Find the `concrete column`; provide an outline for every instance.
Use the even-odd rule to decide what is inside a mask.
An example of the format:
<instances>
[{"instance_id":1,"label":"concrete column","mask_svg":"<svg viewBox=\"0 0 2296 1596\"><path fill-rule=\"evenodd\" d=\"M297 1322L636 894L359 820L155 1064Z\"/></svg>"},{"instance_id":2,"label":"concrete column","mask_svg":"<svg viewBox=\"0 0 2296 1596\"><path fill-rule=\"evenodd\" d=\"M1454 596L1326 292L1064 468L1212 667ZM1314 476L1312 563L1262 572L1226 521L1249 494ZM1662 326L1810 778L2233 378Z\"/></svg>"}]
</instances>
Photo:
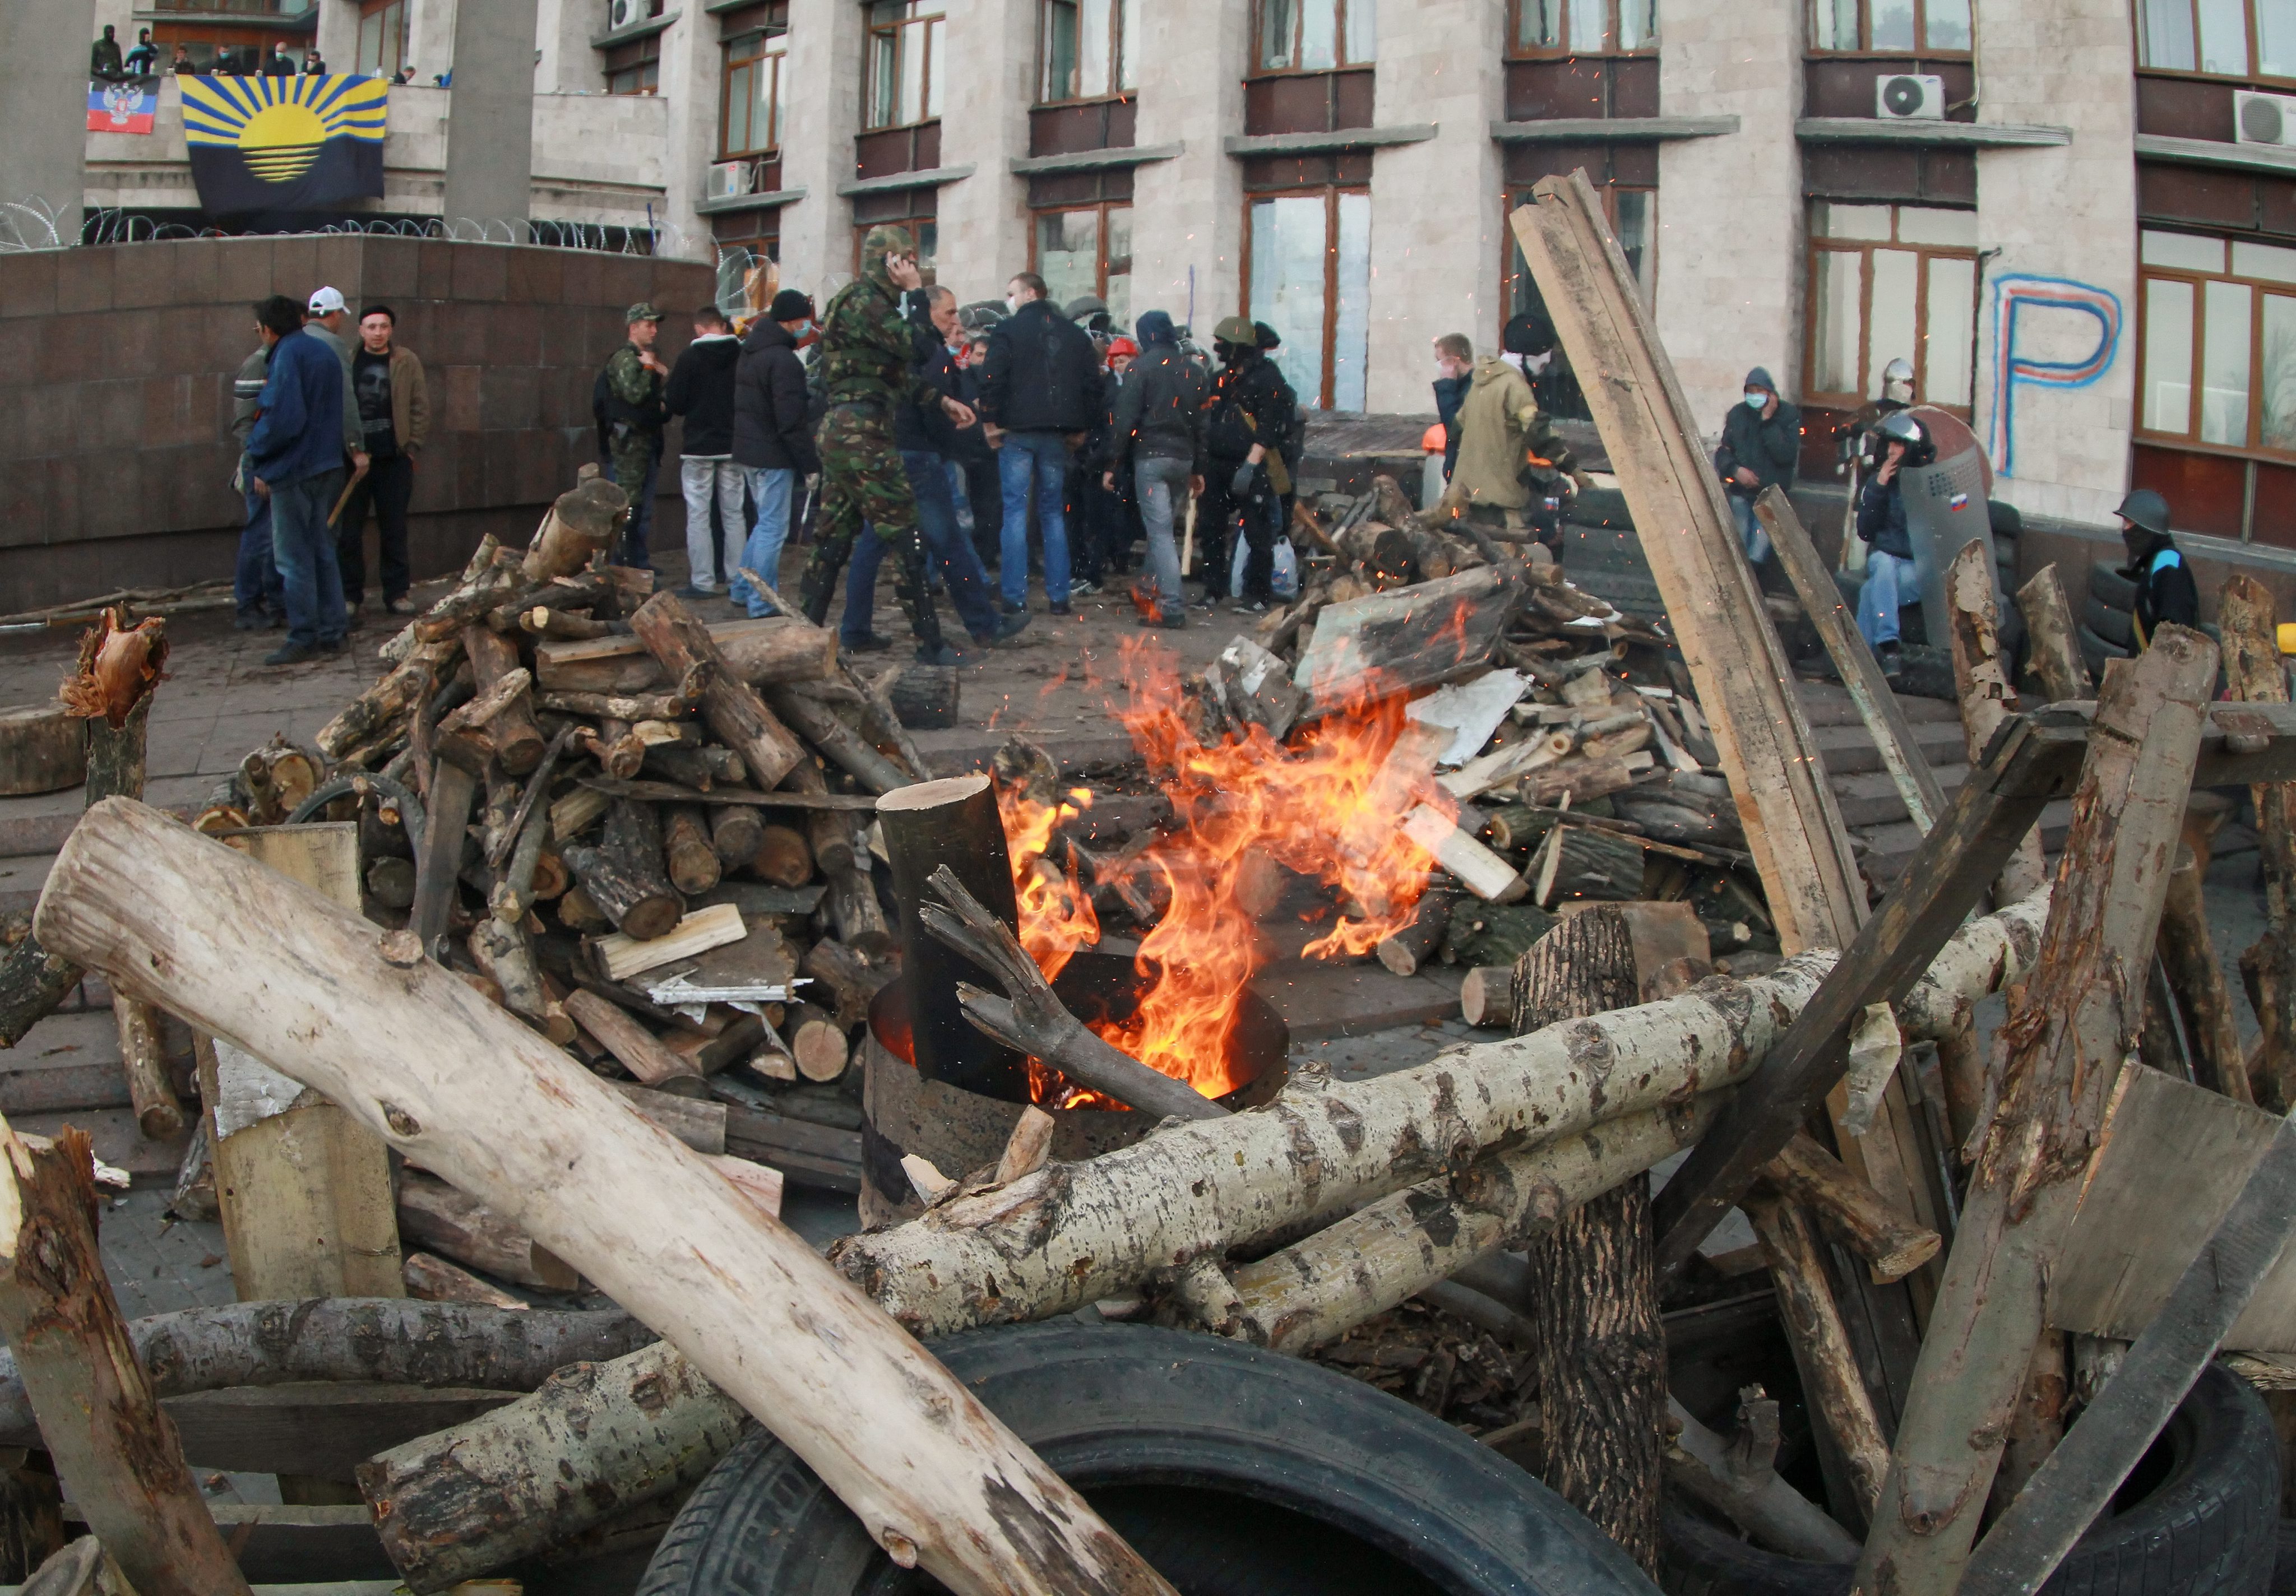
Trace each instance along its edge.
<instances>
[{"instance_id":1,"label":"concrete column","mask_svg":"<svg viewBox=\"0 0 2296 1596\"><path fill-rule=\"evenodd\" d=\"M678 230L684 241L675 251L689 258L715 260L709 226L695 207L707 192L708 167L717 156L723 70L718 18L688 0L677 20L662 35L659 93L666 102L667 146L663 153L664 219Z\"/></svg>"},{"instance_id":2,"label":"concrete column","mask_svg":"<svg viewBox=\"0 0 2296 1596\"><path fill-rule=\"evenodd\" d=\"M593 35L603 30L599 6L592 0L537 0L537 59L535 70L536 94L598 93L603 86L601 58L588 43Z\"/></svg>"},{"instance_id":3,"label":"concrete column","mask_svg":"<svg viewBox=\"0 0 2296 1596\"><path fill-rule=\"evenodd\" d=\"M1035 97L1038 0L972 0L951 9L945 34L946 55L935 69L944 87L940 158L944 166L973 166L972 176L941 188L939 197L937 276L966 299L1001 295L1004 282L1028 266L1026 180L1011 174L1009 162L1029 152L1029 111Z\"/></svg>"},{"instance_id":4,"label":"concrete column","mask_svg":"<svg viewBox=\"0 0 2296 1596\"><path fill-rule=\"evenodd\" d=\"M2069 126L2070 145L1980 151L1978 189L1980 247L1999 252L1981 265L1975 425L1997 468L1997 495L2033 513L2106 523L2126 485L2133 420L2137 321L2132 45L2126 9L2115 0L2054 0L2037 12L2021 0L1979 0L1976 10L1982 121ZM2009 360L2075 365L2063 382L2002 381Z\"/></svg>"},{"instance_id":5,"label":"concrete column","mask_svg":"<svg viewBox=\"0 0 2296 1596\"><path fill-rule=\"evenodd\" d=\"M533 78L536 0L488 0L460 8L454 29L453 92L442 209L447 218L522 220L529 215L532 164Z\"/></svg>"},{"instance_id":6,"label":"concrete column","mask_svg":"<svg viewBox=\"0 0 2296 1596\"><path fill-rule=\"evenodd\" d=\"M97 35L93 0L9 0L0 6L0 203L24 202L53 217L64 244L76 243L85 199L86 119L89 48ZM12 213L0 212L0 234L20 233L29 243L45 243L45 226Z\"/></svg>"},{"instance_id":7,"label":"concrete column","mask_svg":"<svg viewBox=\"0 0 2296 1596\"><path fill-rule=\"evenodd\" d=\"M1806 221L1800 152L1792 127L1801 102L1803 0L1741 0L1730 5L1668 7L1660 21L1661 110L1668 115L1736 115L1741 126L1736 135L1668 143L1660 147L1656 322L1700 425L1716 436L1750 366L1767 366L1791 397L1799 396L1802 366L1801 266Z\"/></svg>"},{"instance_id":8,"label":"concrete column","mask_svg":"<svg viewBox=\"0 0 2296 1596\"><path fill-rule=\"evenodd\" d=\"M408 18L407 61L417 69L413 82L428 87L435 76L447 71L455 64L457 20L457 0L412 0Z\"/></svg>"},{"instance_id":9,"label":"concrete column","mask_svg":"<svg viewBox=\"0 0 2296 1596\"><path fill-rule=\"evenodd\" d=\"M814 295L818 305L851 276L851 203L835 192L854 173L854 139L860 118L865 37L862 8L852 0L791 0L789 48L784 92L783 181L785 187L807 189L808 197L784 208L781 225L781 281Z\"/></svg>"},{"instance_id":10,"label":"concrete column","mask_svg":"<svg viewBox=\"0 0 2296 1596\"><path fill-rule=\"evenodd\" d=\"M1236 312L1241 305L1244 217L1241 162L1223 152L1224 136L1242 133L1250 7L1226 0L1168 0L1149 7L1141 20L1142 60L1136 139L1142 147L1183 142L1184 152L1173 159L1136 168L1132 313L1160 307L1190 326L1207 348L1217 320Z\"/></svg>"},{"instance_id":11,"label":"concrete column","mask_svg":"<svg viewBox=\"0 0 2296 1596\"><path fill-rule=\"evenodd\" d=\"M318 0L319 11L315 43L331 73L348 73L357 70L360 20L357 0Z\"/></svg>"},{"instance_id":12,"label":"concrete column","mask_svg":"<svg viewBox=\"0 0 2296 1596\"><path fill-rule=\"evenodd\" d=\"M1381 6L1376 71L1376 120L1382 124L1433 123L1440 129L1433 140L1379 150L1373 160L1372 290L1366 406L1372 412L1427 413L1433 410L1431 340L1447 332L1465 332L1486 352L1496 350L1504 214L1501 150L1488 130L1504 110L1504 7L1483 0L1422 0L1407 4Z\"/></svg>"}]
</instances>

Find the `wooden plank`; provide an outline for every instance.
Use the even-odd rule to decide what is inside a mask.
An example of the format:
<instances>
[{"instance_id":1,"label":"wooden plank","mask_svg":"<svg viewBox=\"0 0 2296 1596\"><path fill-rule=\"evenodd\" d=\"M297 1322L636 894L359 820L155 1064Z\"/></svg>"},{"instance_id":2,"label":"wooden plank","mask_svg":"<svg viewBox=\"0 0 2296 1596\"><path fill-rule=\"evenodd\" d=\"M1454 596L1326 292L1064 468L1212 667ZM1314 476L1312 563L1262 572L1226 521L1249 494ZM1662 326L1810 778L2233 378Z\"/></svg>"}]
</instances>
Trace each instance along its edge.
<instances>
[{"instance_id":1,"label":"wooden plank","mask_svg":"<svg viewBox=\"0 0 2296 1596\"><path fill-rule=\"evenodd\" d=\"M215 833L217 839L335 902L356 908L359 903L357 822L308 823L293 826L236 828Z\"/></svg>"},{"instance_id":2,"label":"wooden plank","mask_svg":"<svg viewBox=\"0 0 2296 1596\"><path fill-rule=\"evenodd\" d=\"M205 1392L168 1398L163 1404L177 1428L185 1459L196 1468L299 1476L354 1484L356 1465L381 1452L425 1434L456 1425L516 1399L518 1393L456 1387L428 1387L357 1382L295 1384Z\"/></svg>"},{"instance_id":3,"label":"wooden plank","mask_svg":"<svg viewBox=\"0 0 2296 1596\"><path fill-rule=\"evenodd\" d=\"M1784 492L1773 487L1756 502L1755 510L1808 616L1826 649L1863 724L1873 740L1915 825L1925 835L1946 809L1946 800L1899 702L1842 599L1838 585L1814 547Z\"/></svg>"},{"instance_id":4,"label":"wooden plank","mask_svg":"<svg viewBox=\"0 0 2296 1596\"><path fill-rule=\"evenodd\" d=\"M1310 696L1300 719L1312 718L1365 698L1384 696L1454 679L1480 668L1487 661L1503 627L1521 602L1523 589L1496 567L1483 566L1441 578L1324 607L1317 615L1315 634L1294 667L1293 683Z\"/></svg>"}]
</instances>

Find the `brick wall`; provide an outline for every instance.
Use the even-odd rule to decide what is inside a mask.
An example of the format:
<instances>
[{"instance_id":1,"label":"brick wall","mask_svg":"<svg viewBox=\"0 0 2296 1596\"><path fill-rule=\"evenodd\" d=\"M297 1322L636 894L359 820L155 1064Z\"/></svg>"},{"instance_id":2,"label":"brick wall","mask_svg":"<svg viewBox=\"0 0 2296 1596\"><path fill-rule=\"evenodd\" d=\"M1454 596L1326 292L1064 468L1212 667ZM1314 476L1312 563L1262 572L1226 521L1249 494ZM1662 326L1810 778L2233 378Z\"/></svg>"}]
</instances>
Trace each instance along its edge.
<instances>
[{"instance_id":1,"label":"brick wall","mask_svg":"<svg viewBox=\"0 0 2296 1596\"><path fill-rule=\"evenodd\" d=\"M671 359L691 334L685 314L713 293L712 270L694 263L534 248L357 236L295 236L146 243L0 255L0 613L62 602L122 586L183 584L230 576L243 510L229 482L237 456L229 432L233 374L256 343L252 304L275 291L300 299L322 283L339 287L352 306L386 302L397 312L399 342L424 359L433 413L418 470L410 536L417 578L453 569L487 531L522 544L546 505L595 450L589 404L595 372L624 335L623 308L645 298L667 309L660 347Z\"/></svg>"}]
</instances>

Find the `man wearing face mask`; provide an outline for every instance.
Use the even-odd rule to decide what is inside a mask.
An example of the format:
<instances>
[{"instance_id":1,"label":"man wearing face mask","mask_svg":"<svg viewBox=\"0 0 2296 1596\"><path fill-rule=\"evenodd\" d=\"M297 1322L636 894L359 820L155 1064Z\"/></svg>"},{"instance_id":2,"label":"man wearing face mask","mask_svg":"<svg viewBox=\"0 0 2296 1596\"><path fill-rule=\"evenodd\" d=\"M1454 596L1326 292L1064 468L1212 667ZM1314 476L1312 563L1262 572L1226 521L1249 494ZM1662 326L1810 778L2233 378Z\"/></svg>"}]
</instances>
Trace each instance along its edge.
<instances>
[{"instance_id":1,"label":"man wearing face mask","mask_svg":"<svg viewBox=\"0 0 2296 1596\"><path fill-rule=\"evenodd\" d=\"M1199 502L1197 533L1203 554L1204 606L1210 608L1226 586L1231 567L1229 538L1240 520L1248 548L1237 604L1247 610L1264 611L1273 601L1275 526L1269 510L1283 488L1270 478L1283 466L1279 448L1290 420L1284 402L1290 390L1259 346L1258 329L1243 316L1226 316L1214 330L1214 354L1223 365L1207 401L1205 489Z\"/></svg>"},{"instance_id":2,"label":"man wearing face mask","mask_svg":"<svg viewBox=\"0 0 2296 1596\"><path fill-rule=\"evenodd\" d=\"M1885 446L1879 431L1880 423L1890 415L1912 406L1915 401L1914 371L1911 363L1901 357L1891 359L1883 369L1881 397L1864 404L1841 428L1837 434L1841 460L1857 467L1861 479L1870 476L1880 465Z\"/></svg>"},{"instance_id":3,"label":"man wearing face mask","mask_svg":"<svg viewBox=\"0 0 2296 1596\"><path fill-rule=\"evenodd\" d=\"M823 483L814 551L801 582L801 604L810 620L824 625L836 583L865 521L896 554L896 590L917 640L920 661L954 665L959 655L945 645L926 583L925 556L914 494L893 439L893 409L905 399L937 407L961 430L975 423L972 408L936 390L912 364L914 345L912 327L901 310L901 295L922 283L916 243L903 227L882 225L871 229L862 245L863 274L833 296L822 318L822 372L828 404L818 437Z\"/></svg>"},{"instance_id":4,"label":"man wearing face mask","mask_svg":"<svg viewBox=\"0 0 2296 1596\"><path fill-rule=\"evenodd\" d=\"M1753 514L1753 501L1771 485L1789 489L1796 478L1800 443L1800 419L1798 408L1782 400L1767 369L1758 366L1749 372L1743 386L1742 403L1732 406L1715 459L1750 561L1759 566L1769 554L1769 541Z\"/></svg>"}]
</instances>

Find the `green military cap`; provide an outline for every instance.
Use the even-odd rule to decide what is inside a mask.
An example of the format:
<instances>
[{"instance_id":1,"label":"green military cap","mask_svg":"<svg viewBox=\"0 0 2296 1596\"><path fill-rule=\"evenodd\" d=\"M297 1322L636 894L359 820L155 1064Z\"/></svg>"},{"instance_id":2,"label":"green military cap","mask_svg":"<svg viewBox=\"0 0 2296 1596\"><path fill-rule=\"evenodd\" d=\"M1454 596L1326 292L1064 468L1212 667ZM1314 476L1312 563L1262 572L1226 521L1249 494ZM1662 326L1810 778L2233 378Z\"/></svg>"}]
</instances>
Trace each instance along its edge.
<instances>
[{"instance_id":1,"label":"green military cap","mask_svg":"<svg viewBox=\"0 0 2296 1596\"><path fill-rule=\"evenodd\" d=\"M643 321L660 321L663 319L662 312L650 301L641 301L629 307L626 314L626 323L634 323Z\"/></svg>"},{"instance_id":2,"label":"green military cap","mask_svg":"<svg viewBox=\"0 0 2296 1596\"><path fill-rule=\"evenodd\" d=\"M1219 321L1214 330L1215 340L1249 347L1257 347L1257 331L1253 323L1242 315L1231 315Z\"/></svg>"},{"instance_id":3,"label":"green military cap","mask_svg":"<svg viewBox=\"0 0 2296 1596\"><path fill-rule=\"evenodd\" d=\"M885 255L906 255L918 253L918 245L906 228L893 225L880 225L871 228L864 240L863 253L865 259L874 259Z\"/></svg>"}]
</instances>

